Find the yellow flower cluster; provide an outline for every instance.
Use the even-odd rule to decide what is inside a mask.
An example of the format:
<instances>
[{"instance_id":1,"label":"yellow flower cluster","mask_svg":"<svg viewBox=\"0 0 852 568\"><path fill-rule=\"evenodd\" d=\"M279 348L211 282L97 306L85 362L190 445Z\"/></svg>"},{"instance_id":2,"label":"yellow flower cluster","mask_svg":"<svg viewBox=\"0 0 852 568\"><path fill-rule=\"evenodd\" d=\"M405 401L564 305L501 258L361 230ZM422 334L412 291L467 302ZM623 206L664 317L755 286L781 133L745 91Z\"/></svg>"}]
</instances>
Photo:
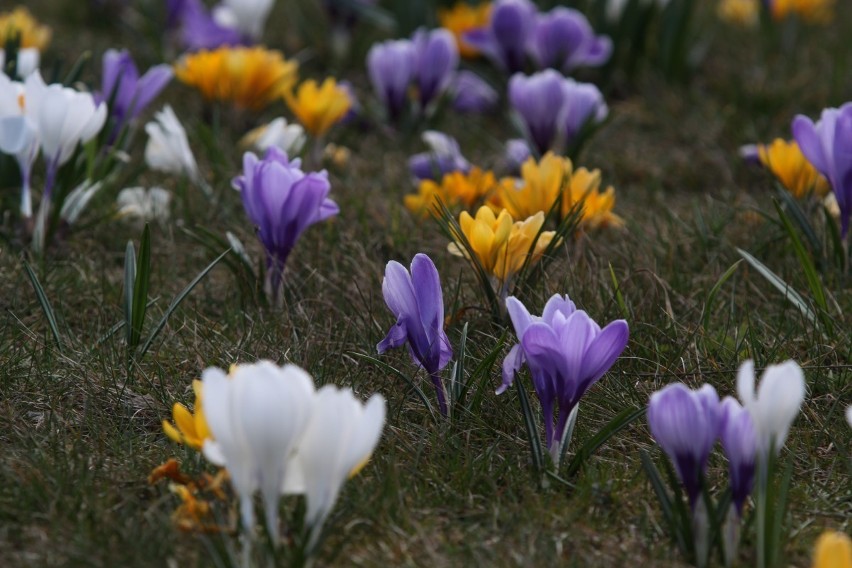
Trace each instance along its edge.
<instances>
[{"instance_id":1,"label":"yellow flower cluster","mask_svg":"<svg viewBox=\"0 0 852 568\"><path fill-rule=\"evenodd\" d=\"M476 5L471 5L464 1L460 1L448 9L438 9L438 19L441 27L448 29L454 36L461 56L467 58L472 58L479 55L478 50L463 41L462 37L465 32L478 28L486 26L490 20L491 8L491 3L487 2Z\"/></svg>"},{"instance_id":2,"label":"yellow flower cluster","mask_svg":"<svg viewBox=\"0 0 852 568\"><path fill-rule=\"evenodd\" d=\"M773 0L770 4L772 17L776 20L782 20L791 15L809 23L814 23L821 24L830 23L833 18L833 12L835 0Z\"/></svg>"},{"instance_id":3,"label":"yellow flower cluster","mask_svg":"<svg viewBox=\"0 0 852 568\"><path fill-rule=\"evenodd\" d=\"M192 385L195 396L194 408L195 412L194 416L185 406L176 402L173 407L174 426L168 421L164 420L162 425L165 433L172 440L180 444L184 444L195 450L201 450L205 439L213 438L205 419L202 407L202 381L194 380Z\"/></svg>"},{"instance_id":4,"label":"yellow flower cluster","mask_svg":"<svg viewBox=\"0 0 852 568\"><path fill-rule=\"evenodd\" d=\"M582 168L574 170L570 160L549 152L537 163L534 158L530 158L521 166L521 179L505 178L501 180L497 190L489 201L489 205L497 211L505 207L514 218L527 218L539 212L548 213L561 196L559 216L564 219L578 203L582 203L582 210L580 226L585 229L609 226L619 226L623 224L623 220L612 212L615 202L615 192L613 187L607 187L605 191L600 192L601 178L600 170L589 170Z\"/></svg>"},{"instance_id":5,"label":"yellow flower cluster","mask_svg":"<svg viewBox=\"0 0 852 568\"><path fill-rule=\"evenodd\" d=\"M759 15L760 9L759 0L721 0L717 7L717 15L724 21L744 27L753 27L757 25L759 21Z\"/></svg>"},{"instance_id":6,"label":"yellow flower cluster","mask_svg":"<svg viewBox=\"0 0 852 568\"><path fill-rule=\"evenodd\" d=\"M343 119L351 107L351 100L346 90L342 87L332 78L326 78L321 86L314 80L308 80L300 84L294 93L290 90L284 91L284 97L289 107L303 127L312 135L316 137L322 136L335 124Z\"/></svg>"},{"instance_id":7,"label":"yellow flower cluster","mask_svg":"<svg viewBox=\"0 0 852 568\"><path fill-rule=\"evenodd\" d=\"M295 84L298 71L298 63L286 60L280 52L259 47L223 47L210 51L204 50L184 56L175 66L175 75L182 82L198 89L207 100L229 101L240 107L258 110L287 93Z\"/></svg>"},{"instance_id":8,"label":"yellow flower cluster","mask_svg":"<svg viewBox=\"0 0 852 568\"><path fill-rule=\"evenodd\" d=\"M467 173L456 171L445 174L439 184L432 180L421 180L417 194L404 196L404 204L412 213L427 217L439 198L448 207L453 207L459 205L469 208L473 206L495 188L497 183L493 172L474 167Z\"/></svg>"},{"instance_id":9,"label":"yellow flower cluster","mask_svg":"<svg viewBox=\"0 0 852 568\"><path fill-rule=\"evenodd\" d=\"M545 220L544 214L540 212L522 221L515 221L510 213L504 209L497 214L489 207L481 206L474 217L463 211L459 218L460 228L478 261L486 272L493 276L504 285L524 266L528 256L530 265L538 261L555 237L555 231L540 232ZM469 258L469 254L461 242L452 242L447 248L452 254Z\"/></svg>"},{"instance_id":10,"label":"yellow flower cluster","mask_svg":"<svg viewBox=\"0 0 852 568\"><path fill-rule=\"evenodd\" d=\"M852 568L852 539L847 535L843 533L834 531L825 531L816 542L814 555L813 568Z\"/></svg>"},{"instance_id":11,"label":"yellow flower cluster","mask_svg":"<svg viewBox=\"0 0 852 568\"><path fill-rule=\"evenodd\" d=\"M758 145L758 154L761 164L775 176L781 184L797 198L805 197L812 192L821 197L826 195L830 189L828 182L813 166L805 157L795 141L786 141L782 139L775 139L770 145Z\"/></svg>"},{"instance_id":12,"label":"yellow flower cluster","mask_svg":"<svg viewBox=\"0 0 852 568\"><path fill-rule=\"evenodd\" d=\"M51 36L51 28L39 24L25 7L18 7L11 11L0 14L0 48L13 38L20 35L20 48L35 48L42 52L49 43Z\"/></svg>"}]
</instances>

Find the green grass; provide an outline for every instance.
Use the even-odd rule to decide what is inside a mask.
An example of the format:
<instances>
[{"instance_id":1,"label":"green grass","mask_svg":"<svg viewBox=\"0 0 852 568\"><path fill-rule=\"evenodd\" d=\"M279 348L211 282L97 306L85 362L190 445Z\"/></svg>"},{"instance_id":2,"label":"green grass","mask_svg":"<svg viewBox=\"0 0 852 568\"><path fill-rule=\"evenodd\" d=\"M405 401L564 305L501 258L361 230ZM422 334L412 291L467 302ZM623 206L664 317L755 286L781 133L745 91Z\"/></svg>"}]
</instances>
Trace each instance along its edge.
<instances>
[{"instance_id":1,"label":"green grass","mask_svg":"<svg viewBox=\"0 0 852 568\"><path fill-rule=\"evenodd\" d=\"M609 440L565 486L552 481L543 487L533 471L516 390L493 396L500 381L499 359L469 395L474 407L436 425L406 381L356 355L371 354L393 321L381 298L381 278L388 259L408 263L416 252L427 252L438 264L448 304L461 277L459 307L478 305L474 276L463 261L449 254L436 224L416 222L401 205L402 195L412 190L404 160L422 147L417 137L341 129L331 135L353 152L346 169L331 169L332 193L342 214L304 234L286 268L283 310L261 308L224 262L212 270L175 311L148 353L127 368L124 330L102 339L124 316L124 250L130 238L138 251L141 228L116 219L101 222L52 248L43 261L29 260L56 317L61 351L22 263L23 253L9 242L0 249L0 449L0 556L8 566L213 566L227 539L179 533L169 519L178 501L163 485L148 486L150 469L175 455L193 472L204 466L196 455L166 440L160 426L174 402L192 403L191 382L205 367L266 358L303 365L319 384L351 385L362 398L379 391L389 400L384 436L369 465L346 485L327 527L328 535L319 559L321 565L492 566L682 566L640 464L641 448L662 460L641 418ZM743 261L707 300L722 275L741 258L736 247L751 253L813 304L808 282L771 201L775 194L769 176L741 165L735 151L740 144L787 136L793 114L842 103L851 97L852 11L844 2L830 28L803 30L794 53L768 53L756 32L734 30L714 20L710 6L700 13L710 49L701 70L687 87L671 87L648 69L612 94L611 119L585 150L579 165L602 168L604 183L615 185L625 229L595 232L563 249L528 299L534 313L553 292L565 293L601 323L623 316L609 266L615 274L632 334L625 355L582 402L571 449L576 449L624 408L644 406L651 392L673 381L713 384L721 395L733 394L736 366L750 356L761 367L793 357L805 367L809 394L783 457L795 463L785 553L789 565L806 566L813 541L825 527L850 531L852 435L841 414L852 401L852 292L848 278L826 277L825 291L834 332L809 321L752 267ZM262 253L228 180L239 172L241 154L235 144L253 118L224 112L221 130L204 144L200 97L175 82L159 102L169 101L190 131L193 149L221 202L212 208L190 187L186 204L176 199L172 223L151 227L150 305L142 342L179 292L223 250L207 250L185 232L195 227L239 235L254 260ZM127 46L147 66L159 51L138 20L92 21L75 2L34 1L29 8L55 31L47 61L92 50L96 62L107 46ZM496 164L502 141L514 134L503 117L475 118L446 115L436 126L458 137L469 160L487 167ZM469 325L466 368L474 369L504 332L483 311L467 310L447 330L456 350L464 323ZM292 54L299 41L281 2L269 28L270 43ZM726 463L717 450L709 469L714 491L725 488ZM407 353L400 349L380 359L405 374L415 373ZM361 55L343 74L367 98ZM753 565L754 530L745 527L741 565ZM178 188L174 180L144 172L134 183ZM319 60L309 61L302 75L324 76ZM99 64L87 66L83 79L95 85ZM286 113L282 103L268 110L264 118ZM144 136L138 135L134 164L140 161ZM434 396L426 377L420 376L425 394ZM105 208L119 187L100 200Z\"/></svg>"}]
</instances>

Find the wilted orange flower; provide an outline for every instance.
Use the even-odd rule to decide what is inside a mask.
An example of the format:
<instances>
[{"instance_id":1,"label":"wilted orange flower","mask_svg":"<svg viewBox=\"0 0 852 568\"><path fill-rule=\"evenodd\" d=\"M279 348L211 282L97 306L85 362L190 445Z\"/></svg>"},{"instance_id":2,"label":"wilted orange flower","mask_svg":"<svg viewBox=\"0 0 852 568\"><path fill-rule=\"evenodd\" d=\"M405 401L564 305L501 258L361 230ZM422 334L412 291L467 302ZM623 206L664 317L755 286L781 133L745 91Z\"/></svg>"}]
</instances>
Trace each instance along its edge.
<instances>
[{"instance_id":1,"label":"wilted orange flower","mask_svg":"<svg viewBox=\"0 0 852 568\"><path fill-rule=\"evenodd\" d=\"M797 198L802 198L813 192L819 196L824 196L831 190L828 182L803 155L796 141L788 141L778 138L768 145L758 145L758 154L761 164L775 176L781 184Z\"/></svg>"},{"instance_id":2,"label":"wilted orange flower","mask_svg":"<svg viewBox=\"0 0 852 568\"><path fill-rule=\"evenodd\" d=\"M773 19L778 20L782 20L791 15L793 15L804 21L809 23L826 24L832 21L834 14L834 0L773 0L770 3L770 8Z\"/></svg>"},{"instance_id":3,"label":"wilted orange flower","mask_svg":"<svg viewBox=\"0 0 852 568\"><path fill-rule=\"evenodd\" d=\"M195 410L194 416L185 406L176 402L173 407L173 417L175 426L165 419L162 424L165 434L174 441L180 444L185 444L196 451L201 449L205 439L213 438L205 419L202 408L202 382L198 380L193 380L193 387L195 398L194 406Z\"/></svg>"},{"instance_id":4,"label":"wilted orange flower","mask_svg":"<svg viewBox=\"0 0 852 568\"><path fill-rule=\"evenodd\" d=\"M174 458L170 458L165 462L158 466L149 474L148 481L149 484L154 484L163 479L168 479L176 483L183 484L187 484L192 481L189 476L181 472L179 462Z\"/></svg>"},{"instance_id":5,"label":"wilted orange flower","mask_svg":"<svg viewBox=\"0 0 852 568\"><path fill-rule=\"evenodd\" d=\"M207 100L229 101L240 107L258 110L282 96L292 88L297 78L298 64L290 60L286 60L280 52L259 47L223 47L210 51L204 50L184 56L175 66L175 75L181 81L198 89Z\"/></svg>"},{"instance_id":6,"label":"wilted orange flower","mask_svg":"<svg viewBox=\"0 0 852 568\"><path fill-rule=\"evenodd\" d=\"M326 78L320 87L314 79L305 81L297 88L295 94L289 90L284 91L284 97L289 107L303 127L311 134L316 137L322 136L335 124L344 118L351 106L351 100L347 91L343 88L332 78Z\"/></svg>"},{"instance_id":7,"label":"wilted orange flower","mask_svg":"<svg viewBox=\"0 0 852 568\"><path fill-rule=\"evenodd\" d=\"M486 26L490 20L491 6L490 2L481 3L477 5L471 5L464 1L458 1L451 9L438 9L438 19L441 27L448 29L454 36L461 56L468 58L477 57L479 51L463 41L462 37L465 32Z\"/></svg>"},{"instance_id":8,"label":"wilted orange flower","mask_svg":"<svg viewBox=\"0 0 852 568\"><path fill-rule=\"evenodd\" d=\"M462 205L469 208L473 206L496 187L497 182L493 172L474 167L467 173L456 171L445 174L442 178L440 185L432 180L421 180L417 194L408 195L404 197L404 204L412 213L427 217L439 198L448 207Z\"/></svg>"},{"instance_id":9,"label":"wilted orange flower","mask_svg":"<svg viewBox=\"0 0 852 568\"><path fill-rule=\"evenodd\" d=\"M49 43L51 36L51 28L39 24L25 7L18 7L11 11L0 14L0 49L9 41L15 37L20 35L20 48L35 48L42 52Z\"/></svg>"}]
</instances>

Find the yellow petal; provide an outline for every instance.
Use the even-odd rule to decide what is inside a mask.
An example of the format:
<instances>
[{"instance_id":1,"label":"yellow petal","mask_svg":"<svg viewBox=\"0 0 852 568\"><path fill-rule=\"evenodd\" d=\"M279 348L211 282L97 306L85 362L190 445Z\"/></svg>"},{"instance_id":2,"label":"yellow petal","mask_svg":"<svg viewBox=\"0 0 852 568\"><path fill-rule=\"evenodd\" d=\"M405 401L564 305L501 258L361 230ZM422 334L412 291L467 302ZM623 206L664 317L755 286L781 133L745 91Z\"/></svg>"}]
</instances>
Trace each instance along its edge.
<instances>
[{"instance_id":1,"label":"yellow petal","mask_svg":"<svg viewBox=\"0 0 852 568\"><path fill-rule=\"evenodd\" d=\"M815 547L813 568L852 568L852 539L847 535L843 533L834 531L826 531L818 539Z\"/></svg>"}]
</instances>

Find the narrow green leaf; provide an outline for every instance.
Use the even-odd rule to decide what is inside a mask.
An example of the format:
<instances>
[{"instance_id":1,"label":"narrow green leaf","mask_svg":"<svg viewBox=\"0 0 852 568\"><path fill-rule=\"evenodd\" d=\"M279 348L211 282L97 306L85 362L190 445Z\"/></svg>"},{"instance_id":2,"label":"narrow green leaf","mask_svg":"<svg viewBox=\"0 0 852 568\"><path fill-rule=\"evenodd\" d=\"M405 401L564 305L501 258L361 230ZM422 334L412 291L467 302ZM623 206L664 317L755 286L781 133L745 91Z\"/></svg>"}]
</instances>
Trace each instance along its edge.
<instances>
[{"instance_id":1,"label":"narrow green leaf","mask_svg":"<svg viewBox=\"0 0 852 568\"><path fill-rule=\"evenodd\" d=\"M59 351L62 352L63 346L56 319L54 312L45 292L38 278L27 261L23 260L24 268L32 286L42 310L46 318L52 335Z\"/></svg>"},{"instance_id":2,"label":"narrow green leaf","mask_svg":"<svg viewBox=\"0 0 852 568\"><path fill-rule=\"evenodd\" d=\"M408 385L417 395L421 400L427 409L434 422L438 422L437 417L431 404L429 399L420 387L408 376L385 362L364 353L356 352L349 352L349 354L357 358L364 360L381 368L397 376L405 381Z\"/></svg>"},{"instance_id":3,"label":"narrow green leaf","mask_svg":"<svg viewBox=\"0 0 852 568\"><path fill-rule=\"evenodd\" d=\"M189 283L172 301L160 320L154 328L142 347L139 356L141 357L145 355L158 335L162 331L171 315L185 298L204 277L224 258L231 252L230 248L216 258Z\"/></svg>"},{"instance_id":4,"label":"narrow green leaf","mask_svg":"<svg viewBox=\"0 0 852 568\"><path fill-rule=\"evenodd\" d=\"M150 279L150 258L151 254L149 225L146 223L140 244L140 248L136 264L136 274L132 294L132 309L130 337L128 347L131 353L133 352L140 342L146 314Z\"/></svg>"},{"instance_id":5,"label":"narrow green leaf","mask_svg":"<svg viewBox=\"0 0 852 568\"><path fill-rule=\"evenodd\" d=\"M453 366L453 371L451 374L451 387L452 399L450 402L451 409L461 398L464 389L465 379L464 365L466 357L466 349L468 329L468 323L466 322L463 328L456 359Z\"/></svg>"},{"instance_id":6,"label":"narrow green leaf","mask_svg":"<svg viewBox=\"0 0 852 568\"><path fill-rule=\"evenodd\" d=\"M617 415L608 423L602 428L577 451L570 463L566 471L566 477L570 477L580 470L588 458L614 435L645 414L646 408L629 408L625 409Z\"/></svg>"},{"instance_id":7,"label":"narrow green leaf","mask_svg":"<svg viewBox=\"0 0 852 568\"><path fill-rule=\"evenodd\" d=\"M613 267L611 263L608 263L611 278L617 303L624 318L629 318L629 314L620 285Z\"/></svg>"},{"instance_id":8,"label":"narrow green leaf","mask_svg":"<svg viewBox=\"0 0 852 568\"><path fill-rule=\"evenodd\" d=\"M816 257L820 259L823 257L823 249L822 244L813 226L808 219L798 202L787 189L782 186L778 181L776 185L777 192L787 211L805 236Z\"/></svg>"},{"instance_id":9,"label":"narrow green leaf","mask_svg":"<svg viewBox=\"0 0 852 568\"><path fill-rule=\"evenodd\" d=\"M739 254L766 279L769 283L783 294L785 298L800 310L803 315L813 323L816 323L817 319L815 314L798 292L797 292L772 271L756 258L749 253L739 248L736 248Z\"/></svg>"},{"instance_id":10,"label":"narrow green leaf","mask_svg":"<svg viewBox=\"0 0 852 568\"><path fill-rule=\"evenodd\" d=\"M712 305L719 291L724 284L734 273L743 260L742 258L730 266L717 281L708 293L704 306L702 316L702 325L705 329L708 328L709 319L712 312Z\"/></svg>"},{"instance_id":11,"label":"narrow green leaf","mask_svg":"<svg viewBox=\"0 0 852 568\"><path fill-rule=\"evenodd\" d=\"M794 463L794 459L789 459L783 475L777 494L777 500L775 504L770 537L768 544L769 562L769 566L777 566L779 554L783 547L782 537L784 518L786 516L789 492Z\"/></svg>"},{"instance_id":12,"label":"narrow green leaf","mask_svg":"<svg viewBox=\"0 0 852 568\"><path fill-rule=\"evenodd\" d=\"M125 332L125 338L128 348L132 343L132 330L134 295L134 288L136 277L136 255L135 248L132 241L128 241L125 252L124 275L124 310Z\"/></svg>"},{"instance_id":13,"label":"narrow green leaf","mask_svg":"<svg viewBox=\"0 0 852 568\"><path fill-rule=\"evenodd\" d=\"M643 467L660 504L664 519L669 528L670 536L681 551L686 556L689 552L686 544L683 540L683 536L682 532L679 528L679 520L676 516L671 497L659 472L653 461L645 449L640 450L640 458Z\"/></svg>"},{"instance_id":14,"label":"narrow green leaf","mask_svg":"<svg viewBox=\"0 0 852 568\"><path fill-rule=\"evenodd\" d=\"M534 466L537 472L543 471L545 461L542 447L537 430L535 418L525 389L522 384L522 381L516 378L515 383L517 388L527 434Z\"/></svg>"}]
</instances>

